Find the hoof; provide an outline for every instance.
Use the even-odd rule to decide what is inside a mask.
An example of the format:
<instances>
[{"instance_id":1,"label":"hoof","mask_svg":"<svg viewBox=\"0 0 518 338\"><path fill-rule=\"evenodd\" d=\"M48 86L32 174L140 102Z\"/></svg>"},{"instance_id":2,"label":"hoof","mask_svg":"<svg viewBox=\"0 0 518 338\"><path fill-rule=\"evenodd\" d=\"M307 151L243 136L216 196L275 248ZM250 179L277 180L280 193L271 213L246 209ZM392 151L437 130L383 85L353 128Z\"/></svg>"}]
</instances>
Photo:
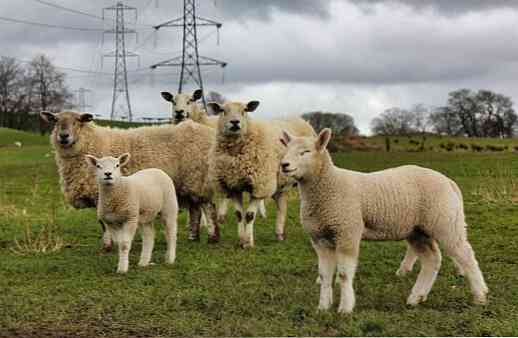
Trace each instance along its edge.
<instances>
[{"instance_id":1,"label":"hoof","mask_svg":"<svg viewBox=\"0 0 518 338\"><path fill-rule=\"evenodd\" d=\"M354 309L342 308L341 307L338 309L338 313L341 315L348 315L352 314L353 310Z\"/></svg>"},{"instance_id":2,"label":"hoof","mask_svg":"<svg viewBox=\"0 0 518 338\"><path fill-rule=\"evenodd\" d=\"M421 303L426 301L427 297L427 295L413 295L413 294L409 296L407 300L407 305L412 306L416 306Z\"/></svg>"},{"instance_id":3,"label":"hoof","mask_svg":"<svg viewBox=\"0 0 518 338\"><path fill-rule=\"evenodd\" d=\"M225 224L226 220L226 217L222 216L218 217L217 220L218 224Z\"/></svg>"},{"instance_id":4,"label":"hoof","mask_svg":"<svg viewBox=\"0 0 518 338\"><path fill-rule=\"evenodd\" d=\"M241 241L240 243L240 247L243 249L252 248L254 247L253 243Z\"/></svg>"},{"instance_id":5,"label":"hoof","mask_svg":"<svg viewBox=\"0 0 518 338\"><path fill-rule=\"evenodd\" d=\"M278 241L285 241L286 237L285 238L285 234L276 234L276 237Z\"/></svg>"},{"instance_id":6,"label":"hoof","mask_svg":"<svg viewBox=\"0 0 518 338\"><path fill-rule=\"evenodd\" d=\"M194 234L192 233L190 234L188 239L191 241L199 242L200 240L200 236L198 232L198 234Z\"/></svg>"},{"instance_id":7,"label":"hoof","mask_svg":"<svg viewBox=\"0 0 518 338\"><path fill-rule=\"evenodd\" d=\"M119 274L126 274L127 272L127 270L117 270L116 273Z\"/></svg>"},{"instance_id":8,"label":"hoof","mask_svg":"<svg viewBox=\"0 0 518 338\"><path fill-rule=\"evenodd\" d=\"M219 236L209 236L208 239L208 244L215 244L219 243L220 239Z\"/></svg>"},{"instance_id":9,"label":"hoof","mask_svg":"<svg viewBox=\"0 0 518 338\"><path fill-rule=\"evenodd\" d=\"M402 277L406 275L412 271L412 269L404 268L405 267L401 267L396 271L396 275L400 277Z\"/></svg>"},{"instance_id":10,"label":"hoof","mask_svg":"<svg viewBox=\"0 0 518 338\"><path fill-rule=\"evenodd\" d=\"M487 305L488 301L487 296L487 294L483 294L474 297L473 302L476 305Z\"/></svg>"},{"instance_id":11,"label":"hoof","mask_svg":"<svg viewBox=\"0 0 518 338\"><path fill-rule=\"evenodd\" d=\"M99 250L100 255L101 254L105 254L110 253L113 251L113 246L112 244L106 245L108 244L104 244Z\"/></svg>"}]
</instances>

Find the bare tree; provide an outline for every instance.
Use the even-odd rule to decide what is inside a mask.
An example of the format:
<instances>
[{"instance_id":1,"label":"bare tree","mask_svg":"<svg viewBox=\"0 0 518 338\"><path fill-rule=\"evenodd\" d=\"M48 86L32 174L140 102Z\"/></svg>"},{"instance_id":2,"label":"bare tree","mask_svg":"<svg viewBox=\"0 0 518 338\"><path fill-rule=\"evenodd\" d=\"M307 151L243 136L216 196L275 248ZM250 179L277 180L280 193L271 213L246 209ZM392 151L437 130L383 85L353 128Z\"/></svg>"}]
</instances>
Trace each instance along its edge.
<instances>
[{"instance_id":1,"label":"bare tree","mask_svg":"<svg viewBox=\"0 0 518 338\"><path fill-rule=\"evenodd\" d=\"M11 128L22 128L23 121L26 121L26 116L22 116L28 112L28 87L30 83L27 76L26 71L14 58L2 57L0 60L0 126Z\"/></svg>"},{"instance_id":2,"label":"bare tree","mask_svg":"<svg viewBox=\"0 0 518 338\"><path fill-rule=\"evenodd\" d=\"M336 134L357 135L359 132L358 128L355 126L354 119L350 115L341 113L313 112L302 114L302 118L309 122L312 126L317 132L325 128L329 128Z\"/></svg>"},{"instance_id":3,"label":"bare tree","mask_svg":"<svg viewBox=\"0 0 518 338\"><path fill-rule=\"evenodd\" d=\"M374 134L381 135L407 135L417 132L415 121L415 117L413 113L407 110L397 107L396 107L385 110L382 114L371 121L371 129Z\"/></svg>"}]
</instances>

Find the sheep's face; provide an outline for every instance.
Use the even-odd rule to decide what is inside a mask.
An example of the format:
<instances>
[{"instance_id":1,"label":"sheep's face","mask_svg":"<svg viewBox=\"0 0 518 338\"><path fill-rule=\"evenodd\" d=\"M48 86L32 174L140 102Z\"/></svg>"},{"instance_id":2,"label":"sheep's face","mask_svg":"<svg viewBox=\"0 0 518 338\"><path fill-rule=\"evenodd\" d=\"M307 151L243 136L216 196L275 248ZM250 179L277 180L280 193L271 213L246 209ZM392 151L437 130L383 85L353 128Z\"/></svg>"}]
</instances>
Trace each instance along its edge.
<instances>
[{"instance_id":1,"label":"sheep's face","mask_svg":"<svg viewBox=\"0 0 518 338\"><path fill-rule=\"evenodd\" d=\"M280 164L280 169L283 175L295 178L297 180L302 180L316 172L320 164L320 160L322 155L326 150L327 145L331 137L331 130L326 128L319 135L316 139L313 137L294 137L284 130L282 134L281 141L287 148L287 151Z\"/></svg>"},{"instance_id":2,"label":"sheep's face","mask_svg":"<svg viewBox=\"0 0 518 338\"><path fill-rule=\"evenodd\" d=\"M93 120L93 115L86 113L68 112L54 113L43 111L39 114L44 120L50 123L54 123L53 137L53 141L56 146L65 149L71 149L79 140L80 131L85 125Z\"/></svg>"},{"instance_id":3,"label":"sheep's face","mask_svg":"<svg viewBox=\"0 0 518 338\"><path fill-rule=\"evenodd\" d=\"M128 163L130 158L130 154L126 153L117 158L109 156L105 157L99 159L91 155L86 155L85 158L89 166L95 169L97 183L101 185L112 185L117 184L122 176L121 168Z\"/></svg>"},{"instance_id":4,"label":"sheep's face","mask_svg":"<svg viewBox=\"0 0 518 338\"><path fill-rule=\"evenodd\" d=\"M228 102L222 105L212 102L208 104L217 116L219 114L218 127L219 132L226 136L234 137L246 134L248 129L248 113L256 110L259 105L259 101L251 101L246 104L238 102Z\"/></svg>"},{"instance_id":5,"label":"sheep's face","mask_svg":"<svg viewBox=\"0 0 518 338\"><path fill-rule=\"evenodd\" d=\"M173 122L174 124L178 124L188 119L193 118L193 114L198 100L202 98L203 93L201 89L198 89L191 95L180 93L175 96L168 92L162 92L161 94L164 99L172 104Z\"/></svg>"}]
</instances>

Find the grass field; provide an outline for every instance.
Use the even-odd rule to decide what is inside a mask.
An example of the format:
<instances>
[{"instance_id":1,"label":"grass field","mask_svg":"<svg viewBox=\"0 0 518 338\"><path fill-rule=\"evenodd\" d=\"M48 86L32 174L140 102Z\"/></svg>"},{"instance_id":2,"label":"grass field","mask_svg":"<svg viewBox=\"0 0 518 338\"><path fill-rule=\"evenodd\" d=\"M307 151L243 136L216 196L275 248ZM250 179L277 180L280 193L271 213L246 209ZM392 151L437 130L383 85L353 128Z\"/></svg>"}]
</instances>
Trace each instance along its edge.
<instances>
[{"instance_id":1,"label":"grass field","mask_svg":"<svg viewBox=\"0 0 518 338\"><path fill-rule=\"evenodd\" d=\"M464 192L470 239L490 289L490 304L484 307L474 306L465 279L454 276L454 268L450 260L444 258L441 272L427 302L416 308L406 307L405 301L416 278L416 271L404 278L394 276L405 251L405 243L363 243L356 281L357 306L353 316L336 315L336 307L329 313L317 313L319 287L315 283L317 272L316 257L298 221L298 202L294 193L290 203L286 243L277 243L274 238L274 214L270 203L268 220L258 219L256 226L256 249L244 251L238 248L236 223L232 216L223 228L222 242L218 245L188 242L183 214L179 234L177 261L173 266L164 266L165 241L162 235L158 236L154 256L155 265L144 269L135 267L140 249L140 238L136 241L131 257L130 272L125 277L115 274L117 254L99 254L100 232L93 210L75 210L64 204L47 138L0 129L0 145L22 140L24 147L0 147L0 337L108 336L112 337L139 336L282 336L286 335L327 336L420 336L424 335L461 336L518 335L518 178L518 156L510 152L494 153L401 152L391 153L348 153L335 155L337 165L355 170L372 171L403 164L418 164L441 171L457 181ZM28 228L35 232L42 228L53 229L52 234L63 238L63 248L56 252L33 254L18 250L15 239L22 243Z\"/></svg>"}]
</instances>

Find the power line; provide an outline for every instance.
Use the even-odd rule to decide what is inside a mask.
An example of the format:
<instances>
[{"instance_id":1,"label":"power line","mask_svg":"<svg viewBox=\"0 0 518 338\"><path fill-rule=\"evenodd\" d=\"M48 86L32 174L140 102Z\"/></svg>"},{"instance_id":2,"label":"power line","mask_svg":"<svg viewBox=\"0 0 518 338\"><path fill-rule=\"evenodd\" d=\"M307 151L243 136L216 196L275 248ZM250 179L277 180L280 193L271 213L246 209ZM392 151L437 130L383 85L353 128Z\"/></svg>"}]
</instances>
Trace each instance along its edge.
<instances>
[{"instance_id":1,"label":"power line","mask_svg":"<svg viewBox=\"0 0 518 338\"><path fill-rule=\"evenodd\" d=\"M73 9L59 5L59 4L52 3L47 1L39 0L33 0L33 1L52 7L63 10L68 11L72 13L78 14L97 19L103 20L104 19L100 16L82 11L80 10Z\"/></svg>"},{"instance_id":2,"label":"power line","mask_svg":"<svg viewBox=\"0 0 518 338\"><path fill-rule=\"evenodd\" d=\"M0 16L0 20L3 21L22 24L32 25L41 27L52 28L68 30L81 31L93 31L98 32L103 31L103 29L95 28L74 27L68 26L56 25L30 21L10 18Z\"/></svg>"}]
</instances>

